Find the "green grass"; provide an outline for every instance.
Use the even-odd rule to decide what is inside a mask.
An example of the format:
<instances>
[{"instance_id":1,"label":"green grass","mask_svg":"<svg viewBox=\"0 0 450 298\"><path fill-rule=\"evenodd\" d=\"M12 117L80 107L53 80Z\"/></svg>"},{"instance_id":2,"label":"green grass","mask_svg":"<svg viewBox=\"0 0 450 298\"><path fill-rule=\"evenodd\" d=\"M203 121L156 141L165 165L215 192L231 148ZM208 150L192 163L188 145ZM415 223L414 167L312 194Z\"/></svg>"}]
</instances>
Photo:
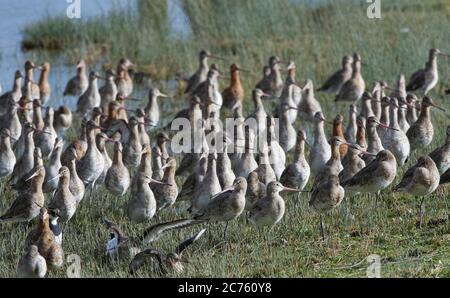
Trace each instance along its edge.
<instances>
[{"instance_id":1,"label":"green grass","mask_svg":"<svg viewBox=\"0 0 450 298\"><path fill-rule=\"evenodd\" d=\"M183 2L192 22L193 40L173 41L166 36L164 1L139 1L140 13L137 17L130 11L116 12L108 16L78 22L62 18L47 19L31 26L25 32L24 46L44 48L41 53L53 48L67 56L70 64L82 55L94 61L100 57L116 62L123 55L135 62L159 84L165 86L164 80L193 72L197 65L196 57L200 48L207 48L212 52L253 71L252 75L242 74L247 95L260 77L262 67L273 53L296 62L299 82L311 77L317 85L339 66L342 55L358 51L368 65L363 67L363 74L369 86L375 80L383 79L392 84L399 73L404 72L407 76L423 65L431 46L450 51L450 42L446 29L450 19L450 7L445 0L425 1L382 1L382 20L369 20L366 16L366 4L345 5L343 1L312 9L303 5L291 6L288 1L234 0L221 1L191 0ZM329 240L322 242L318 228L318 215L308 209L308 196L303 194L297 206L294 198L286 197L287 211L283 220L268 233L269 246L257 230L242 219L231 223L228 230L228 245L219 244L224 225L211 225L212 240L206 235L185 252L190 260L183 277L366 277L367 255L378 254L381 258L381 276L386 277L450 277L450 231L446 216L445 201L450 202L449 187L441 187L426 199L426 224L421 230L416 227L419 200L408 195L392 194L392 186L384 192L381 205L375 209L373 198L355 197L351 209L355 216L355 221L345 221L343 215L348 201L325 217ZM127 260L113 264L107 264L102 261L105 245L109 232L99 223L102 216L117 221L130 236L137 236L157 219L142 225L132 225L123 214L123 207L129 196L111 197L102 186L96 193L92 210L85 201L65 229L64 248L66 255L75 253L81 256L82 277L129 277ZM24 225L4 224L0 231L0 277L13 277L28 230ZM394 184L399 182L403 173L420 155L425 154L443 143L449 119L444 113L432 111L435 135L432 145L413 153L408 164L401 168ZM172 249L182 240L198 231L199 227L174 232L153 243L151 247L166 250ZM442 98L444 88L449 86L450 64L442 58L440 65L440 84L432 95L436 102L449 109L448 100ZM161 101L165 123L185 102L179 92L175 100ZM8 208L15 196L3 182L0 210ZM331 96L317 94L327 117L333 117ZM184 211L177 215L172 209L161 213L160 220L164 221L187 216ZM147 268L139 272L136 276L157 276ZM65 276L65 270L53 272L49 276ZM249 97L244 111L247 115L251 110ZM399 29L408 27L411 33L401 33ZM218 63L224 70L228 71L228 64ZM339 109L346 116L346 106L342 105ZM184 203L177 203L177 207L184 210Z\"/></svg>"}]
</instances>

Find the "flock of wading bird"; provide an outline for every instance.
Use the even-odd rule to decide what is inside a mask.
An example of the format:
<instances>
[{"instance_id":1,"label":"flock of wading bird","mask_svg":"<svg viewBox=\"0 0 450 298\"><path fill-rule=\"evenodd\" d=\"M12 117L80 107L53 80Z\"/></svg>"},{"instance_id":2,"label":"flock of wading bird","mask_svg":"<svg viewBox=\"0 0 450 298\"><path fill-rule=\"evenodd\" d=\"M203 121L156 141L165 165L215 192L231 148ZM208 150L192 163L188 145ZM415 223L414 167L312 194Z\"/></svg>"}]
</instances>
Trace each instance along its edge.
<instances>
[{"instance_id":1,"label":"flock of wading bird","mask_svg":"<svg viewBox=\"0 0 450 298\"><path fill-rule=\"evenodd\" d=\"M146 108L127 109L127 102L140 100L132 97L133 82L128 69L138 67L125 58L120 61L116 70L108 69L103 77L92 70L87 76L84 60L77 63L77 73L67 84L63 96L78 96L76 115L83 116L78 138L65 146L65 131L72 126L72 111L64 105L55 110L46 104L51 96L51 87L48 81L50 63L36 65L30 61L25 62L25 74L15 71L13 89L0 97L1 132L0 157L0 177L17 193L8 210L2 210L1 223L4 230L6 222L28 222L39 216L39 221L26 238L24 253L17 266L17 275L24 277L44 277L49 270L61 268L64 262L62 230L59 223L67 226L86 194L91 204L93 192L102 186L114 196L123 196L131 189L124 212L132 223L145 223L178 201L190 201L190 218L152 225L138 240L128 237L117 224L105 218L101 220L111 232L106 248L106 256L113 259L129 256L130 243L151 243L168 231L206 222L225 222L224 239L228 223L245 212L247 221L259 228L274 225L284 218L285 204L280 192L309 192L309 206L320 214L320 233L325 240L323 214L339 205L343 199L362 194L374 194L378 202L381 191L389 187L396 177L398 169L403 166L418 147L427 148L433 140L434 130L431 120L432 110L443 110L426 94L438 84L438 57L444 54L437 49L431 49L425 67L415 72L407 84L402 74L392 88L385 81L376 81L369 93L361 73L362 58L357 54L343 57L342 66L317 90L309 79L302 88L295 80L296 66L294 62L287 63L274 55L264 69L264 76L252 92L254 111L245 118L243 114L244 92L239 73L246 71L233 63L230 68L230 85L220 93L218 80L223 76L215 63L209 66L208 59L223 59L201 50L198 70L188 79L185 93L191 104L174 118L189 118L192 129L203 134L216 132L225 143L224 150L219 153L203 142L200 153L185 153L179 161L169 154L167 127L161 127L158 98L167 96L155 88L150 89ZM424 199L442 184L450 181L450 125L443 146L429 149L430 154L420 157L405 173L400 183L392 188L393 192L405 192L420 198L420 227L424 216ZM154 259L160 272L182 272L185 259L182 255L184 249L201 237L205 228L168 253L149 248L135 254L130 264L131 273L137 271L147 260ZM333 121L326 120L314 91L336 94L335 102L349 102L348 124L344 130L344 117L338 114ZM207 119L219 119L222 108L229 109L236 121L233 136L228 136L213 125L207 129L202 124ZM265 143L256 153L253 147L254 138L261 133L268 135ZM272 117L267 113L264 104L267 99L276 107ZM257 124L256 132L243 124L251 117ZM329 140L324 130L325 123L332 123L332 135ZM183 185L178 189L175 176L185 177ZM111 160L106 145L113 142L113 156ZM314 178L311 190L304 190L310 177ZM282 80L281 67L286 64L287 78ZM41 71L38 83L33 80L34 70ZM279 118L279 132L275 134L274 117ZM292 164L286 164L286 154L293 153ZM147 130L153 130L156 140L151 141ZM303 129L294 129L297 119L310 136ZM309 160L305 156L305 144L309 146ZM106 81L102 87L98 87L98 79Z\"/></svg>"}]
</instances>

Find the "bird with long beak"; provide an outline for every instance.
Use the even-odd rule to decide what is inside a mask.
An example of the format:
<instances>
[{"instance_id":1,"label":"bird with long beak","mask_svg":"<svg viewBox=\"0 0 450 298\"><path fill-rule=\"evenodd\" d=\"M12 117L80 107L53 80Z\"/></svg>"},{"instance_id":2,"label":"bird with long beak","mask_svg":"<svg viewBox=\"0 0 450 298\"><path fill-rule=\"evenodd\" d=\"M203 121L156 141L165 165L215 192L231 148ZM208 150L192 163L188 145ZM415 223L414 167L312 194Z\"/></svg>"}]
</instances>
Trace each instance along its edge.
<instances>
[{"instance_id":1,"label":"bird with long beak","mask_svg":"<svg viewBox=\"0 0 450 298\"><path fill-rule=\"evenodd\" d=\"M165 97L165 98L169 97L169 96L161 92L160 91L160 90L156 88L153 88L149 90L148 101L148 103L144 110L145 114L148 119L148 123L153 124L151 125L156 126L159 124L160 118L160 111L157 99L159 98L157 97Z\"/></svg>"},{"instance_id":2,"label":"bird with long beak","mask_svg":"<svg viewBox=\"0 0 450 298\"><path fill-rule=\"evenodd\" d=\"M421 110L417 121L411 125L406 135L411 145L411 150L416 150L416 149L430 145L433 139L434 134L434 130L430 115L430 107L438 109L445 112L445 109L436 105L430 97L425 96L422 101L421 106Z\"/></svg>"},{"instance_id":3,"label":"bird with long beak","mask_svg":"<svg viewBox=\"0 0 450 298\"><path fill-rule=\"evenodd\" d=\"M48 206L48 209L59 210L59 217L62 221L67 223L73 216L75 214L77 206L77 202L75 198L71 192L69 188L70 184L70 172L68 168L63 165L59 170L59 174L52 179L58 179L58 185L56 191L53 196Z\"/></svg>"},{"instance_id":4,"label":"bird with long beak","mask_svg":"<svg viewBox=\"0 0 450 298\"><path fill-rule=\"evenodd\" d=\"M175 177L176 165L177 167L176 159L172 157L167 159L167 163L163 166L164 174L161 181L165 184L155 183L150 183L150 187L154 193L157 204L157 212L168 207L172 206L175 202L178 195L178 187L176 183Z\"/></svg>"},{"instance_id":5,"label":"bird with long beak","mask_svg":"<svg viewBox=\"0 0 450 298\"><path fill-rule=\"evenodd\" d=\"M388 187L395 179L397 172L397 162L394 155L388 150L383 150L379 152L374 160L368 164L351 178L341 183L345 190L348 197L360 193L378 193L377 198L378 199L380 191Z\"/></svg>"},{"instance_id":6,"label":"bird with long beak","mask_svg":"<svg viewBox=\"0 0 450 298\"><path fill-rule=\"evenodd\" d=\"M122 152L123 148L121 142L115 142L114 147L114 154L113 161L111 166L108 170L106 175L105 182L106 189L112 194L116 196L123 196L129 188L131 181L129 172L127 168L124 164L122 160Z\"/></svg>"},{"instance_id":7,"label":"bird with long beak","mask_svg":"<svg viewBox=\"0 0 450 298\"><path fill-rule=\"evenodd\" d=\"M316 175L313 183L313 187L317 186L322 182L326 180L331 175L338 176L343 169L344 169L341 161L340 150L341 145L343 145L357 149L356 148L355 144L349 143L336 136L330 140L331 148L331 156L322 169Z\"/></svg>"},{"instance_id":8,"label":"bird with long beak","mask_svg":"<svg viewBox=\"0 0 450 298\"><path fill-rule=\"evenodd\" d=\"M105 74L105 83L99 90L99 92L101 100L100 106L102 109L104 113L108 114L109 104L115 100L117 96L118 90L118 89L115 83L116 74L115 74L114 70L110 69L108 69Z\"/></svg>"},{"instance_id":9,"label":"bird with long beak","mask_svg":"<svg viewBox=\"0 0 450 298\"><path fill-rule=\"evenodd\" d=\"M86 90L88 87L88 78L86 74L86 66L85 62L82 58L81 60L79 60L76 66L77 72L77 74L68 81L64 90L63 95L64 96L79 96L83 94Z\"/></svg>"},{"instance_id":10,"label":"bird with long beak","mask_svg":"<svg viewBox=\"0 0 450 298\"><path fill-rule=\"evenodd\" d=\"M353 56L344 56L342 59L342 68L337 71L329 77L323 85L315 91L320 91L328 93L333 93L338 94L343 86L347 81L351 79L353 71L353 66L352 68L353 60Z\"/></svg>"},{"instance_id":11,"label":"bird with long beak","mask_svg":"<svg viewBox=\"0 0 450 298\"><path fill-rule=\"evenodd\" d=\"M12 174L14 167L16 163L16 157L11 147L11 138L9 129L3 128L0 132L0 179L8 176Z\"/></svg>"},{"instance_id":12,"label":"bird with long beak","mask_svg":"<svg viewBox=\"0 0 450 298\"><path fill-rule=\"evenodd\" d=\"M157 209L157 205L155 197L149 185L151 182L161 184L167 184L162 182L154 180L154 179L142 172L138 172L133 179L131 187L131 193L127 204L125 208L126 213L128 217L132 223L139 223L146 222L153 218L155 214Z\"/></svg>"},{"instance_id":13,"label":"bird with long beak","mask_svg":"<svg viewBox=\"0 0 450 298\"><path fill-rule=\"evenodd\" d=\"M412 74L408 83L406 87L406 91L420 91L423 95L427 95L438 83L438 75L437 56L443 56L450 57L450 55L442 53L439 49L434 48L429 50L429 56L428 61L426 64L425 68L418 70Z\"/></svg>"},{"instance_id":14,"label":"bird with long beak","mask_svg":"<svg viewBox=\"0 0 450 298\"><path fill-rule=\"evenodd\" d=\"M116 78L115 82L117 86L118 92L124 94L125 98L131 95L133 91L133 81L129 74L129 68L131 67L136 69L137 65L133 63L128 59L126 58L122 58L119 62L116 72Z\"/></svg>"},{"instance_id":15,"label":"bird with long beak","mask_svg":"<svg viewBox=\"0 0 450 298\"><path fill-rule=\"evenodd\" d=\"M89 120L86 125L86 130L88 147L85 155L81 158L77 164L78 175L85 185L90 190L89 197L90 205L92 202L92 195L96 182L102 173L104 168L105 164L103 157L101 153L96 146L96 142L95 129L102 129L100 126L96 125L93 120Z\"/></svg>"},{"instance_id":16,"label":"bird with long beak","mask_svg":"<svg viewBox=\"0 0 450 298\"><path fill-rule=\"evenodd\" d=\"M276 56L269 57L270 74L267 76L267 80L263 80L256 85L265 93L270 94L270 98L275 99L280 97L283 90L284 84L281 75L280 68L280 64L287 64L283 60Z\"/></svg>"},{"instance_id":17,"label":"bird with long beak","mask_svg":"<svg viewBox=\"0 0 450 298\"><path fill-rule=\"evenodd\" d=\"M331 210L336 207L340 205L345 196L345 192L344 188L340 184L339 176L334 175L330 175L313 189L309 203L310 208L316 211L320 214L320 230L322 239L325 240L325 226L323 217L323 213Z\"/></svg>"},{"instance_id":18,"label":"bird with long beak","mask_svg":"<svg viewBox=\"0 0 450 298\"><path fill-rule=\"evenodd\" d=\"M186 88L184 93L190 94L191 93L197 88L199 84L205 81L206 81L208 72L209 70L208 62L208 58L216 59L221 60L225 60L222 58L217 56L211 55L208 51L204 50L201 50L199 54L199 66L197 70L190 78L186 80L187 84Z\"/></svg>"},{"instance_id":19,"label":"bird with long beak","mask_svg":"<svg viewBox=\"0 0 450 298\"><path fill-rule=\"evenodd\" d=\"M173 252L167 253L162 252L152 248L146 249L135 255L129 265L130 273L135 274L140 268L146 264L149 259L155 259L158 263L158 272L162 274L166 274L172 272L180 274L184 271L184 267L183 263L187 263L187 260L182 254L184 250L198 240L204 233L207 229L202 229L197 233L193 236L185 240L178 245Z\"/></svg>"},{"instance_id":20,"label":"bird with long beak","mask_svg":"<svg viewBox=\"0 0 450 298\"><path fill-rule=\"evenodd\" d=\"M201 184L197 188L194 193L191 200L191 206L189 209L190 213L195 214L204 208L209 202L211 197L222 191L222 189L217 173L217 153L210 153L208 156L207 170L203 180Z\"/></svg>"},{"instance_id":21,"label":"bird with long beak","mask_svg":"<svg viewBox=\"0 0 450 298\"><path fill-rule=\"evenodd\" d=\"M282 105L287 105L293 108L288 111L288 118L290 123L293 124L297 118L298 110L297 108L302 98L302 88L296 83L295 78L296 67L295 63L291 61L287 68L288 72L280 98L279 104L277 108L278 111L282 110Z\"/></svg>"},{"instance_id":22,"label":"bird with long beak","mask_svg":"<svg viewBox=\"0 0 450 298\"><path fill-rule=\"evenodd\" d=\"M83 182L78 175L76 167L76 164L79 159L76 149L72 147L69 147L66 156L62 160L62 164L68 168L70 173L69 189L73 196L77 204L79 204L83 198L85 191L85 187Z\"/></svg>"},{"instance_id":23,"label":"bird with long beak","mask_svg":"<svg viewBox=\"0 0 450 298\"><path fill-rule=\"evenodd\" d=\"M89 83L88 87L84 93L79 97L77 104L77 110L76 108L77 113L83 116L87 115L94 107L100 106L101 100L100 94L98 90L98 86L97 79L101 78L97 72L91 71L89 74Z\"/></svg>"},{"instance_id":24,"label":"bird with long beak","mask_svg":"<svg viewBox=\"0 0 450 298\"><path fill-rule=\"evenodd\" d=\"M303 190L307 183L309 179L310 175L310 167L305 158L305 144L308 144L306 139L306 135L303 130L299 130L297 134L297 140L295 149L293 162L286 167L282 174L280 178L280 182L285 186L298 189Z\"/></svg>"},{"instance_id":25,"label":"bird with long beak","mask_svg":"<svg viewBox=\"0 0 450 298\"><path fill-rule=\"evenodd\" d=\"M393 153L396 159L399 166L403 165L407 160L410 154L411 147L407 135L400 128L398 121L398 109L399 107L397 99L391 97L390 104L390 114L389 127L393 129L387 129L382 139L384 148L388 150Z\"/></svg>"},{"instance_id":26,"label":"bird with long beak","mask_svg":"<svg viewBox=\"0 0 450 298\"><path fill-rule=\"evenodd\" d=\"M336 95L335 102L342 101L348 101L355 102L359 100L362 96L365 90L366 85L364 80L361 74L361 56L356 53L353 55L352 74L350 79L344 83L338 94Z\"/></svg>"},{"instance_id":27,"label":"bird with long beak","mask_svg":"<svg viewBox=\"0 0 450 298\"><path fill-rule=\"evenodd\" d=\"M439 185L440 178L439 171L434 161L428 156L423 156L418 159L417 163L407 170L403 176L401 181L394 189L394 191L399 192L405 192L417 197L421 197L420 210L420 214L419 227L422 227L424 212L425 214L425 205L424 203L425 197L429 195L435 191Z\"/></svg>"},{"instance_id":28,"label":"bird with long beak","mask_svg":"<svg viewBox=\"0 0 450 298\"><path fill-rule=\"evenodd\" d=\"M24 177L25 181L32 180L31 188L29 190L19 193L18 197L14 201L10 207L0 218L0 222L10 221L15 222L29 222L40 214L40 206L44 206L44 194L42 190L42 185L44 180L45 174L45 168L42 166L36 169L36 171L27 177Z\"/></svg>"},{"instance_id":29,"label":"bird with long beak","mask_svg":"<svg viewBox=\"0 0 450 298\"><path fill-rule=\"evenodd\" d=\"M195 220L213 222L226 222L223 236L225 241L228 223L241 215L244 210L246 199L245 201L245 196L247 188L247 183L246 179L242 177L236 178L231 187L223 190L210 198L209 202L205 205L203 209L193 216Z\"/></svg>"},{"instance_id":30,"label":"bird with long beak","mask_svg":"<svg viewBox=\"0 0 450 298\"><path fill-rule=\"evenodd\" d=\"M315 175L323 168L331 156L331 148L327 140L324 130L324 122L330 123L324 117L322 112L317 112L314 117L314 141L309 158L309 166L310 164L312 174Z\"/></svg>"},{"instance_id":31,"label":"bird with long beak","mask_svg":"<svg viewBox=\"0 0 450 298\"><path fill-rule=\"evenodd\" d=\"M283 217L285 213L285 203L284 199L280 195L280 191L295 192L301 192L301 190L292 188L286 187L280 182L276 181L272 181L267 185L266 196L255 203L252 207L249 212L248 217L249 222L259 228L267 226L272 226L279 222Z\"/></svg>"},{"instance_id":32,"label":"bird with long beak","mask_svg":"<svg viewBox=\"0 0 450 298\"><path fill-rule=\"evenodd\" d=\"M242 102L244 99L244 90L241 81L240 76L240 72L249 72L241 68L236 64L232 64L230 67L230 85L222 91L223 104L225 107L230 109L237 104Z\"/></svg>"}]
</instances>

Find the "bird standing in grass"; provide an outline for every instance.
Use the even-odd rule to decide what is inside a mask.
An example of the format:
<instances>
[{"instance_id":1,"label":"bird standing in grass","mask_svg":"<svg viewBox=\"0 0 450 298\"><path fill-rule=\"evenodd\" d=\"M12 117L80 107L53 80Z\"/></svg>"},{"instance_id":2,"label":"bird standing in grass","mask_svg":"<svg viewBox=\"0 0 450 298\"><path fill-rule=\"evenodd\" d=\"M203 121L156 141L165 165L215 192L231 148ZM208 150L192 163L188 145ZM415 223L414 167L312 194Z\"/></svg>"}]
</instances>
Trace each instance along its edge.
<instances>
[{"instance_id":1,"label":"bird standing in grass","mask_svg":"<svg viewBox=\"0 0 450 298\"><path fill-rule=\"evenodd\" d=\"M403 176L401 181L394 189L394 191L399 192L405 192L409 193L414 196L422 197L420 205L420 215L419 226L422 227L424 212L425 214L425 197L432 193L436 190L439 185L440 177L439 172L433 160L428 156L423 156L418 159L417 163L407 170Z\"/></svg>"}]
</instances>

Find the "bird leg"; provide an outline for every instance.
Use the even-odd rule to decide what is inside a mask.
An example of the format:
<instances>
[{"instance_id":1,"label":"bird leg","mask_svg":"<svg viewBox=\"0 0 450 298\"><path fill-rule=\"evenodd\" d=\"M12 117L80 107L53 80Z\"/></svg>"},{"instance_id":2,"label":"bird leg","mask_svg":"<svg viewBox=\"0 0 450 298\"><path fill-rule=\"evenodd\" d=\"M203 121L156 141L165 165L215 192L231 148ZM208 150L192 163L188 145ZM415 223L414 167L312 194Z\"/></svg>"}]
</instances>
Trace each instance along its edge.
<instances>
[{"instance_id":1,"label":"bird leg","mask_svg":"<svg viewBox=\"0 0 450 298\"><path fill-rule=\"evenodd\" d=\"M320 229L322 240L325 241L324 228L324 223L323 216L324 215L320 214Z\"/></svg>"},{"instance_id":2,"label":"bird leg","mask_svg":"<svg viewBox=\"0 0 450 298\"><path fill-rule=\"evenodd\" d=\"M228 223L230 222L226 221L225 227L223 235L223 239L225 243L226 241L226 232L228 227Z\"/></svg>"},{"instance_id":3,"label":"bird leg","mask_svg":"<svg viewBox=\"0 0 450 298\"><path fill-rule=\"evenodd\" d=\"M443 195L445 196L443 196L445 205L446 213L445 212L446 216L446 221L449 221L450 217L449 210L449 208L447 200L447 196Z\"/></svg>"},{"instance_id":4,"label":"bird leg","mask_svg":"<svg viewBox=\"0 0 450 298\"><path fill-rule=\"evenodd\" d=\"M425 201L424 203L425 196L423 196L421 200L419 212L420 217L419 222L419 228L422 228L424 214L425 212Z\"/></svg>"}]
</instances>

